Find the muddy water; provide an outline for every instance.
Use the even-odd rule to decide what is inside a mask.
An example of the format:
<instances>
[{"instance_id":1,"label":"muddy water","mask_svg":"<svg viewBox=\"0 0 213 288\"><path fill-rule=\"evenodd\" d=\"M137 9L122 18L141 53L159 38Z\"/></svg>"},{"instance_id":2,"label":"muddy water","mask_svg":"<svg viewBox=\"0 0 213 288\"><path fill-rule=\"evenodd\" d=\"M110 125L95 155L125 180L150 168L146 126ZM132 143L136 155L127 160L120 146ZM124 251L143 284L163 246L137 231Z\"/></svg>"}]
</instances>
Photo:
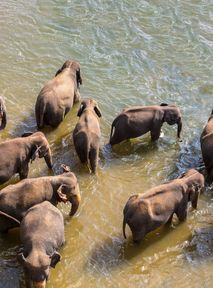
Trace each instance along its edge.
<instances>
[{"instance_id":1,"label":"muddy water","mask_svg":"<svg viewBox=\"0 0 213 288\"><path fill-rule=\"evenodd\" d=\"M74 1L27 1L1 0L0 5L0 60L1 64L0 93L4 96L8 113L8 128L0 134L1 141L18 136L26 131L35 131L34 104L37 96L44 83L51 78L66 59L72 58L81 61L83 84L81 91L83 97L94 97L99 103L103 116L101 120L102 138L102 146L97 178L88 174L86 169L80 165L73 148L71 134L77 120L77 106L70 112L63 123L55 130L45 130L54 155L54 173L60 174L60 163L69 164L78 177L82 194L82 204L75 218L67 219L69 207L61 204L59 207L64 214L66 225L66 244L61 250L62 260L51 273L47 288L91 287L212 287L213 283L213 188L207 187L206 192L200 199L197 211L190 211L186 222L180 225L176 222L169 228L164 227L149 234L140 246L132 245L130 236L128 241L124 241L121 231L123 206L131 194L141 192L168 179L172 179L188 168L201 166L199 138L203 126L206 122L213 106L212 97L212 58L212 19L213 7L210 1L125 1L102 1L96 0ZM176 128L164 124L163 135L156 144L150 143L149 135L125 143L112 150L105 146L109 138L111 121L123 107L134 105L148 105L163 103L177 103L183 114L183 130L181 143L176 142ZM20 246L18 229L0 238L0 287L12 288L24 287L22 271L15 258ZM42 159L31 165L30 176L48 175L48 171ZM15 182L17 177L10 181Z\"/></svg>"}]
</instances>

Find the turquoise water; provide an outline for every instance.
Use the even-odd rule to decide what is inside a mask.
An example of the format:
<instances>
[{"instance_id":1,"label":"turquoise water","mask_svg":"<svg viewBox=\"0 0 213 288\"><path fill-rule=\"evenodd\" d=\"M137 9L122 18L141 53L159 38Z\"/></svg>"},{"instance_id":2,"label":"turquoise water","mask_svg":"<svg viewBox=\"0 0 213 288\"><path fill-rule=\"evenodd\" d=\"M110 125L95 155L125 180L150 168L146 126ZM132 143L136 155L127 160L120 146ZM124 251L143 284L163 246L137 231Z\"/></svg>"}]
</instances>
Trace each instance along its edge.
<instances>
[{"instance_id":1,"label":"turquoise water","mask_svg":"<svg viewBox=\"0 0 213 288\"><path fill-rule=\"evenodd\" d=\"M101 120L102 142L98 173L97 177L88 174L87 170L81 166L75 153L72 141L72 132L77 120L77 104L62 123L56 130L45 129L45 133L50 143L54 158L54 172L59 175L61 163L68 164L78 177L82 195L82 203L78 213L72 220L67 217L69 207L61 204L59 207L64 214L66 221L66 245L61 249L62 261L52 271L47 287L180 287L212 287L213 280L212 271L213 219L212 186L208 187L205 194L201 196L197 211L189 212L187 223L179 225L176 221L171 228L167 229L163 227L147 236L141 245L136 246L122 238L122 210L129 196L134 193L139 193L164 181L175 177L190 167L197 167L201 165L199 137L212 109L213 43L212 21L213 7L211 1L100 1L96 0L74 1L0 1L0 58L1 64L0 93L5 99L8 115L8 125L0 135L1 141L18 136L27 131L35 131L34 105L38 94L45 82L52 78L67 58L80 61L83 81L81 92L82 97L92 97L96 99L102 111L103 116ZM112 119L125 107L139 105L150 105L163 103L175 103L181 110L183 117L182 143L176 141L176 127L164 125L163 130L164 136L156 143L150 143L149 135L119 145L111 151L104 145L108 143ZM24 287L22 271L15 258L20 246L18 229L0 238L0 286L9 288ZM47 169L42 159L31 165L30 176L48 175ZM13 178L10 183L16 182L18 178Z\"/></svg>"}]
</instances>

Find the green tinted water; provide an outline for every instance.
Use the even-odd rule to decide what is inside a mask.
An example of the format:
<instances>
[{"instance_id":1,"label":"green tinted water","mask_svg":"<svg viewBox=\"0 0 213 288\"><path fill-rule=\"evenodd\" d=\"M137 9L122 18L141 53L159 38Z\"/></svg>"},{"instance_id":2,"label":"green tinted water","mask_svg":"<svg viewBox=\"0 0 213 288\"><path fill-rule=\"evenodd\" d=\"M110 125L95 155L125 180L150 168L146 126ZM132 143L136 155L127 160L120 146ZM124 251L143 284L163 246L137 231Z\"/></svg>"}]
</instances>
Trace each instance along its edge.
<instances>
[{"instance_id":1,"label":"green tinted water","mask_svg":"<svg viewBox=\"0 0 213 288\"><path fill-rule=\"evenodd\" d=\"M200 154L199 137L212 109L213 44L212 21L213 6L211 1L124 1L104 1L96 0L74 1L7 1L1 0L0 5L0 60L1 64L0 93L5 98L8 114L8 124L6 130L0 133L1 141L21 135L23 132L35 130L34 106L37 95L46 81L52 78L64 61L71 58L80 61L83 81L81 92L82 97L92 97L97 100L102 111L101 127L102 133L102 147L97 178L88 174L86 169L82 168L74 151L71 135L77 120L77 106L68 114L64 122L55 130L45 130L53 152L54 172L60 174L60 163L69 164L78 177L82 194L82 203L78 213L72 220L67 218L69 207L61 204L59 207L65 216L66 245L61 249L62 260L51 273L47 287L93 287L212 287L213 251L213 207L211 186L200 199L197 211L189 212L187 223L180 224L176 223L170 228L163 227L147 236L141 245L136 246L122 238L122 209L131 194L141 192L168 179L174 178L188 168L200 166ZM112 152L103 145L108 142L112 119L125 107L133 105L149 105L158 104L163 102L174 103L179 106L183 115L183 143L176 142L176 127L165 125L163 129L164 135L156 144L151 143L148 135L140 139L136 139L118 146ZM0 238L0 286L9 288L24 287L22 271L15 258L20 246L18 229ZM29 177L47 175L48 171L42 159L31 165Z\"/></svg>"}]
</instances>

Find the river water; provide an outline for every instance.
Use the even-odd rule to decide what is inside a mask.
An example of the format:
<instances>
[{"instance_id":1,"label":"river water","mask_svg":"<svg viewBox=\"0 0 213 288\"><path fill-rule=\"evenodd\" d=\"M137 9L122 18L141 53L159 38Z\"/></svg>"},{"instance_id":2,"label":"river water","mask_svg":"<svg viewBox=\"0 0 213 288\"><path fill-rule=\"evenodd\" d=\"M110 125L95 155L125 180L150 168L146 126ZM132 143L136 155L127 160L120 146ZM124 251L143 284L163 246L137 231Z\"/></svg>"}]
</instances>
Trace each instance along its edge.
<instances>
[{"instance_id":1,"label":"river water","mask_svg":"<svg viewBox=\"0 0 213 288\"><path fill-rule=\"evenodd\" d=\"M103 115L101 121L102 139L98 172L97 177L88 174L87 170L81 166L74 150L71 135L77 120L77 104L58 128L54 130L48 129L44 131L50 143L53 154L55 174L60 174L60 163L68 164L78 177L82 196L82 203L76 216L72 219L68 218L69 205L62 204L58 205L65 218L66 245L60 250L62 260L51 273L47 288L92 287L213 287L213 187L208 185L205 193L200 198L197 211L189 211L187 222L180 224L175 220L170 228L163 227L146 236L140 245L132 245L129 229L127 241L123 239L122 232L123 207L131 194L140 193L151 187L173 178L189 168L202 166L199 139L200 135L213 107L212 96L213 56L212 1L186 1L172 0L152 1L132 0L108 1L95 0L73 1L34 0L28 1L0 0L0 60L1 66L0 93L5 99L8 115L8 125L0 135L0 141L16 137L27 131L36 131L34 105L38 94L44 83L53 77L55 73L67 59L77 59L81 64L83 83L81 90L82 97L92 97L97 100ZM125 107L136 105L150 105L163 103L174 103L180 107L183 117L182 143L176 140L176 127L165 124L162 129L164 134L157 143L150 143L149 135L126 142L110 150L105 144L108 142L112 120ZM9 288L24 287L22 267L16 262L16 255L20 248L19 233L18 229L0 238L0 287ZM49 174L42 158L41 159L31 165L29 178ZM15 183L18 178L14 177L9 183Z\"/></svg>"}]
</instances>

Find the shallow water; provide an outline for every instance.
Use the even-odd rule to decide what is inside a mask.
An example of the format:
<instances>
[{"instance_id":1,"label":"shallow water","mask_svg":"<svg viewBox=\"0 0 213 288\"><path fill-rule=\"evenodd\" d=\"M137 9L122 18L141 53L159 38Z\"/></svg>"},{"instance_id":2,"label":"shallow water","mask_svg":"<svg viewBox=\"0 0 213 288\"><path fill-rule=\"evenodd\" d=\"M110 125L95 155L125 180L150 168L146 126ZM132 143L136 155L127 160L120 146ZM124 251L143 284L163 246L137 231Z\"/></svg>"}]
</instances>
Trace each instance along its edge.
<instances>
[{"instance_id":1,"label":"shallow water","mask_svg":"<svg viewBox=\"0 0 213 288\"><path fill-rule=\"evenodd\" d=\"M76 216L72 219L66 218L70 207L60 204L59 206L65 217L66 244L61 250L62 260L51 273L47 287L170 287L212 287L213 279L212 271L213 267L213 187L207 187L206 193L201 196L197 211L190 211L187 220L184 224L175 223L169 228L163 227L148 235L141 245L133 246L130 235L128 241L124 241L122 234L122 210L129 196L134 193L138 193L175 177L190 167L200 167L201 162L199 139L201 131L212 109L213 44L212 21L213 7L211 1L138 1L134 0L108 1L93 0L77 1L23 1L1 0L0 5L0 59L1 63L0 94L5 98L8 114L8 124L6 130L0 133L0 141L18 136L27 131L35 131L34 104L37 96L44 83L51 78L66 59L76 59L80 61L83 81L81 92L82 97L94 97L98 102L103 114L101 121L102 143L98 173L97 177L88 174L87 170L80 165L74 150L71 134L77 120L77 104L62 123L56 130L45 129L45 133L50 143L54 156L54 172L59 175L61 163L68 164L78 177L82 196L82 204ZM165 124L163 128L164 135L156 144L150 143L149 135L119 145L111 150L105 145L108 141L112 121L122 108L133 105L150 105L162 103L174 103L180 107L183 117L182 143L176 141L176 127ZM0 287L10 288L24 287L22 270L15 258L20 246L18 228L0 239ZM31 165L29 177L47 175L48 171L42 159ZM13 178L10 183L15 182L19 178Z\"/></svg>"}]
</instances>

